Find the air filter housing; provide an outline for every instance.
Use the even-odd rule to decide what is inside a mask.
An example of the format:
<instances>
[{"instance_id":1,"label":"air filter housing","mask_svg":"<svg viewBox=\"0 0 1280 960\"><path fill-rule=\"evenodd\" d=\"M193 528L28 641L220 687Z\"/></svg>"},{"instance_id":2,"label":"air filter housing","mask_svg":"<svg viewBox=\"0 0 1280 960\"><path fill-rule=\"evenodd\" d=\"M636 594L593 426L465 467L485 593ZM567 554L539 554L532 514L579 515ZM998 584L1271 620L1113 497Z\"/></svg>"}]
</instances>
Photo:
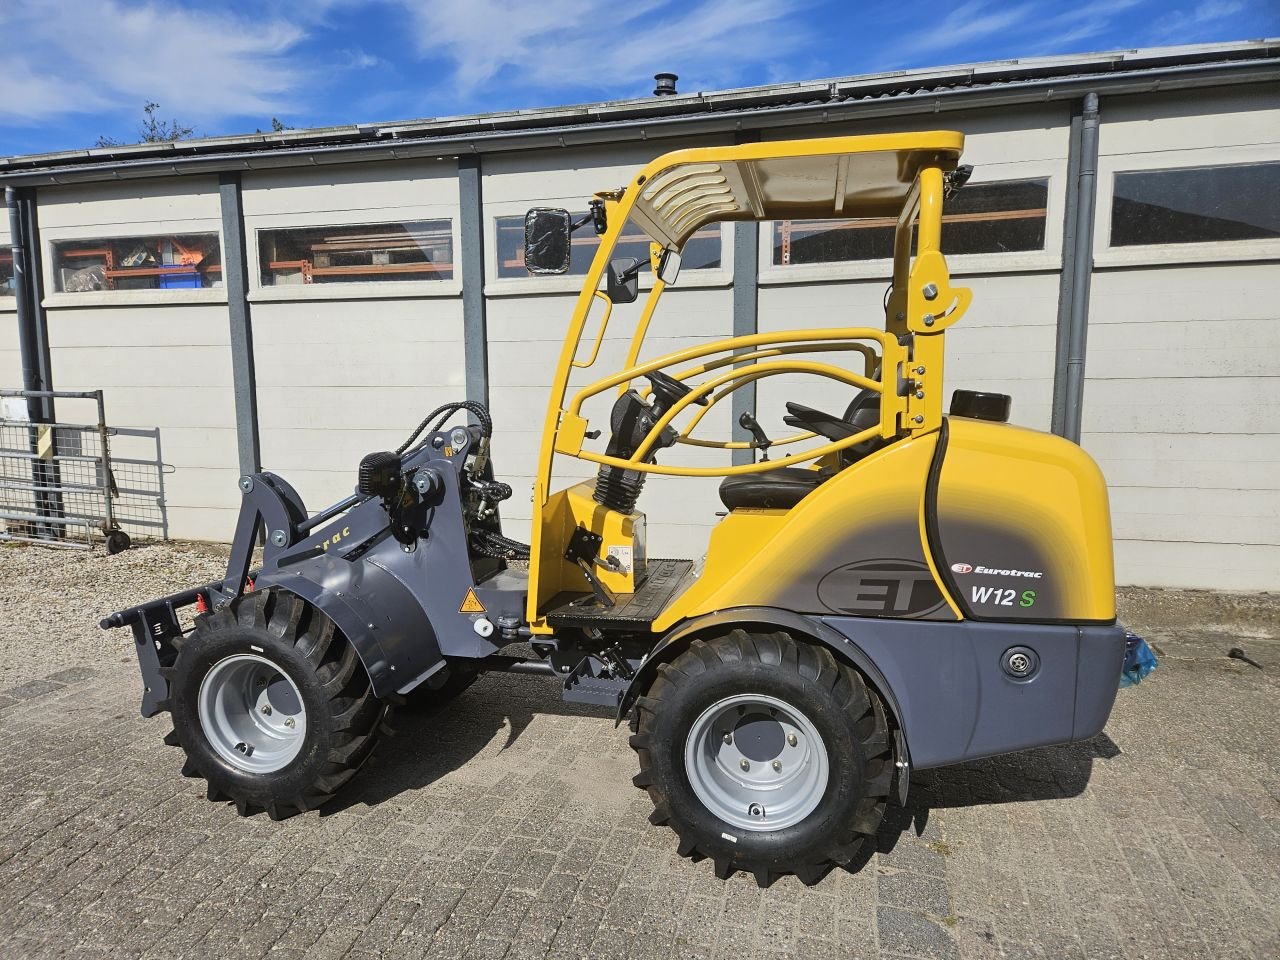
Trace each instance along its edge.
<instances>
[{"instance_id":1,"label":"air filter housing","mask_svg":"<svg viewBox=\"0 0 1280 960\"><path fill-rule=\"evenodd\" d=\"M958 389L954 391L949 412L951 416L971 418L997 422L1008 422L1011 409L1011 397L1006 394Z\"/></svg>"}]
</instances>

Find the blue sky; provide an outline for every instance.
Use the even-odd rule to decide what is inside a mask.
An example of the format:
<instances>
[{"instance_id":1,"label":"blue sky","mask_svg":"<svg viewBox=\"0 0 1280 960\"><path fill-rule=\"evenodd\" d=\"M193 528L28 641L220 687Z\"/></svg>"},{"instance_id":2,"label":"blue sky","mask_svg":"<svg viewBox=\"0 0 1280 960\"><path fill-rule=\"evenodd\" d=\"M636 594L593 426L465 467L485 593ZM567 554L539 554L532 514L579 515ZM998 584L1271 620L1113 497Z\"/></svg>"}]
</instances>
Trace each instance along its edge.
<instances>
[{"instance_id":1,"label":"blue sky","mask_svg":"<svg viewBox=\"0 0 1280 960\"><path fill-rule=\"evenodd\" d=\"M1280 4L1272 0L969 0L884 0L421 0L164 0L0 0L0 33L6 37L4 95L0 99L0 156L90 146L101 134L132 141L146 101L161 103L161 115L193 126L204 136L268 130L273 116L296 128L436 116L646 95L658 70L679 73L681 92L994 59L1172 44L1251 39L1280 34Z\"/></svg>"}]
</instances>

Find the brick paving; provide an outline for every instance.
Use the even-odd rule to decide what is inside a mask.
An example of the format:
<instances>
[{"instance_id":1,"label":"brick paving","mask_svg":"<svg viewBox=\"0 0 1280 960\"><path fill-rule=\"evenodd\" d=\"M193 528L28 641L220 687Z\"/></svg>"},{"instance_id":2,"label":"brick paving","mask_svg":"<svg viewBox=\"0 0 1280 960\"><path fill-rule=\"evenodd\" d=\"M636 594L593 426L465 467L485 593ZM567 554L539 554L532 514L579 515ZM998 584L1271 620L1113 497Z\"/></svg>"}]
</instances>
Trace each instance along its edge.
<instances>
[{"instance_id":1,"label":"brick paving","mask_svg":"<svg viewBox=\"0 0 1280 960\"><path fill-rule=\"evenodd\" d=\"M648 824L649 801L629 784L635 765L625 735L600 711L563 705L549 679L489 675L437 716L399 717L398 732L331 807L278 823L205 801L203 782L180 777L180 751L160 744L169 719L137 717L138 679L116 643L101 657L0 688L0 956L20 958L452 958L983 958L1272 958L1280 955L1280 735L1273 609L1250 628L1188 619L1149 628L1165 656L1157 673L1139 688L1122 691L1107 733L1089 743L1037 751L914 775L909 808L892 810L875 850L856 873L836 872L811 889L788 877L761 891L745 874L718 882L709 867L676 857L674 834ZM1225 650L1242 642L1263 669L1225 658ZM54 617L45 643L57 643Z\"/></svg>"}]
</instances>

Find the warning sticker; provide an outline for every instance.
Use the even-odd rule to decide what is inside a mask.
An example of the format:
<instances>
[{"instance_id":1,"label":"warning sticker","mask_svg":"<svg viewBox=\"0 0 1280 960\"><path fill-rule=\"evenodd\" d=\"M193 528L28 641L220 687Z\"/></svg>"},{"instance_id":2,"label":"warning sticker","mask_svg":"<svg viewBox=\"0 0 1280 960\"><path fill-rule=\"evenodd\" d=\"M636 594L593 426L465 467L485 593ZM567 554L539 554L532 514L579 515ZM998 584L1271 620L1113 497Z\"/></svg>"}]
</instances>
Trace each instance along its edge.
<instances>
[{"instance_id":1,"label":"warning sticker","mask_svg":"<svg viewBox=\"0 0 1280 960\"><path fill-rule=\"evenodd\" d=\"M473 588L468 588L467 592L459 608L459 613L483 613L487 610L476 595Z\"/></svg>"}]
</instances>

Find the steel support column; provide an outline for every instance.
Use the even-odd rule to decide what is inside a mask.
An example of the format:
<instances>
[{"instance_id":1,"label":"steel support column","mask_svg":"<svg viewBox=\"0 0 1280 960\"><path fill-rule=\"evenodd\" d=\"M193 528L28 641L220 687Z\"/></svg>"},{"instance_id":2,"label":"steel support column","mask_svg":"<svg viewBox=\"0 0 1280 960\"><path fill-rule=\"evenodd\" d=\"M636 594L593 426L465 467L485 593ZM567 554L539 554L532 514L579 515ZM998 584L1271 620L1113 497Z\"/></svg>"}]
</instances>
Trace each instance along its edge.
<instances>
[{"instance_id":1,"label":"steel support column","mask_svg":"<svg viewBox=\"0 0 1280 960\"><path fill-rule=\"evenodd\" d=\"M753 221L733 223L733 337L746 336L758 333L758 277L759 223ZM752 381L731 393L732 439L747 441L752 439L752 434L739 424L739 418L745 411L754 413L756 406L756 382ZM755 451L750 449L736 449L731 452L734 465L755 462Z\"/></svg>"},{"instance_id":2,"label":"steel support column","mask_svg":"<svg viewBox=\"0 0 1280 960\"><path fill-rule=\"evenodd\" d=\"M1052 408L1052 431L1077 443L1080 439L1096 210L1096 183L1098 156L1099 101L1097 94L1090 92L1073 109L1069 150L1067 188L1063 241L1063 257L1059 296L1057 340Z\"/></svg>"},{"instance_id":3,"label":"steel support column","mask_svg":"<svg viewBox=\"0 0 1280 960\"><path fill-rule=\"evenodd\" d=\"M471 154L458 157L460 250L458 259L462 288L465 381L467 399L489 405L489 393L487 323L485 293L485 265L481 160L477 154Z\"/></svg>"},{"instance_id":4,"label":"steel support column","mask_svg":"<svg viewBox=\"0 0 1280 960\"><path fill-rule=\"evenodd\" d=\"M240 475L245 476L261 469L261 457L256 394L256 377L251 317L248 299L248 266L242 206L240 177L238 173L223 173L219 178L223 241L223 277L227 295L239 466Z\"/></svg>"},{"instance_id":5,"label":"steel support column","mask_svg":"<svg viewBox=\"0 0 1280 960\"><path fill-rule=\"evenodd\" d=\"M737 337L755 334L759 331L758 272L760 223L752 221L733 223L733 296L732 307L733 319L732 336ZM749 441L754 437L738 421L743 412L755 413L757 402L757 384L753 381L731 393L731 437L737 441ZM736 449L731 452L733 465L752 463L755 459L755 451L750 449ZM760 137L755 134L739 134L736 143L756 142Z\"/></svg>"}]
</instances>

